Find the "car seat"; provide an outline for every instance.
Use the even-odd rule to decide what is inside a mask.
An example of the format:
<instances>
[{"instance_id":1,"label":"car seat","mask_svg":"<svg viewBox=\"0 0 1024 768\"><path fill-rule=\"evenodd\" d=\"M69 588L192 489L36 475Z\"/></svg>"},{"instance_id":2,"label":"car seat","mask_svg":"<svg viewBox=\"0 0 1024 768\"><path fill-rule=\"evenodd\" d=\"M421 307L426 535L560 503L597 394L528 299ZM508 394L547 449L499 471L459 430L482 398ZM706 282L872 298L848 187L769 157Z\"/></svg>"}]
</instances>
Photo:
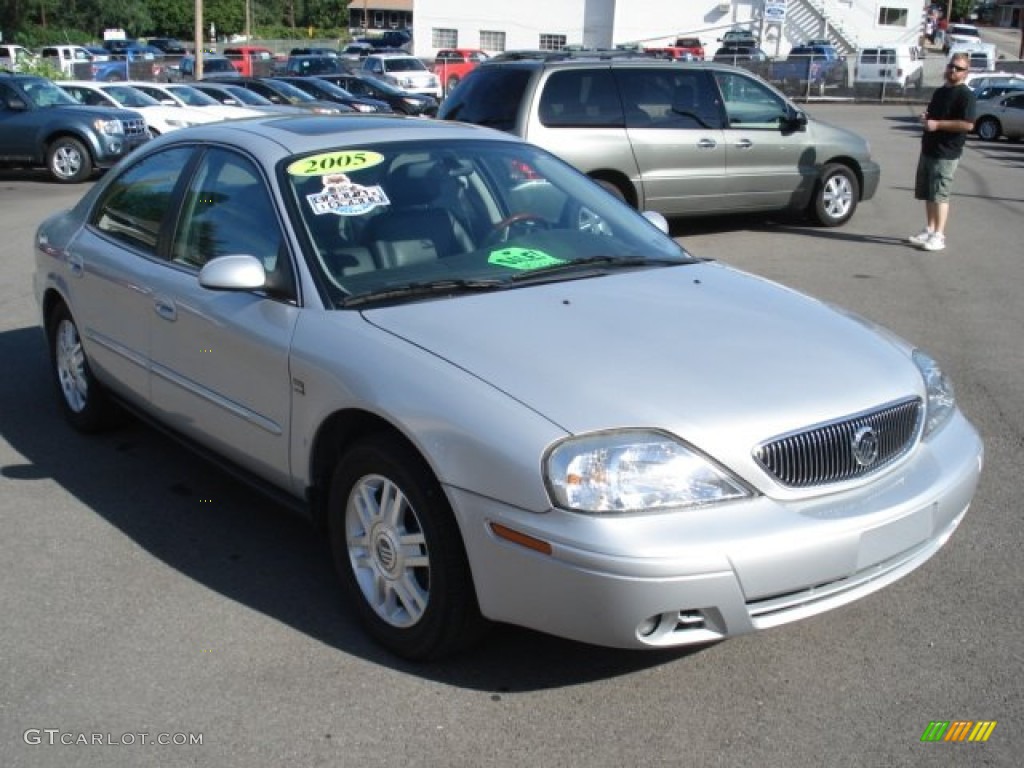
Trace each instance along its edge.
<instances>
[{"instance_id":1,"label":"car seat","mask_svg":"<svg viewBox=\"0 0 1024 768\"><path fill-rule=\"evenodd\" d=\"M364 239L374 254L379 267L385 269L398 267L467 252L473 249L473 244L466 230L451 212L441 204L439 199L445 188L447 172L443 164L433 161L423 161L397 165L381 183L390 203L390 208L372 219L367 226Z\"/></svg>"}]
</instances>

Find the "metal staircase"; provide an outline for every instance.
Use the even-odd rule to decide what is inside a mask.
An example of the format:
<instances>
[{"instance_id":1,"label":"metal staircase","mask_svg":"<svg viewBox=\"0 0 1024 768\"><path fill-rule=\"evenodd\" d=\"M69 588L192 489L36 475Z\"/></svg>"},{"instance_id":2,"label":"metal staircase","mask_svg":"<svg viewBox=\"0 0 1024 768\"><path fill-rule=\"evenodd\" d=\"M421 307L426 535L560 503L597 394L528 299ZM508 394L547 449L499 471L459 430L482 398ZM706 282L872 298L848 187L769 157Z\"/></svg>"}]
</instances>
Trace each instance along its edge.
<instances>
[{"instance_id":1,"label":"metal staircase","mask_svg":"<svg viewBox=\"0 0 1024 768\"><path fill-rule=\"evenodd\" d=\"M837 0L790 0L785 23L792 39L801 40L815 38L830 40L841 54L850 55L858 49L858 37L856 28L846 23L842 6L850 7L851 3Z\"/></svg>"}]
</instances>

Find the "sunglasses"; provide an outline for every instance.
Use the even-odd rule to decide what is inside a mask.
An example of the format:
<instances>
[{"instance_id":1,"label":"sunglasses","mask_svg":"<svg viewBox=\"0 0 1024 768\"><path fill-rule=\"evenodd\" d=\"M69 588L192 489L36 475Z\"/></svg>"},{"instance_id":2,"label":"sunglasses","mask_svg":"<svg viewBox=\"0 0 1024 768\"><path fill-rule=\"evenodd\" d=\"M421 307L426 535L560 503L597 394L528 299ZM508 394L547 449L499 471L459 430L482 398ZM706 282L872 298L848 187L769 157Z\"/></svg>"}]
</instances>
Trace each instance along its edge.
<instances>
[{"instance_id":1,"label":"sunglasses","mask_svg":"<svg viewBox=\"0 0 1024 768\"><path fill-rule=\"evenodd\" d=\"M962 66L958 66L953 64L949 64L946 68L948 70L952 70L958 72L963 72L968 70L968 67Z\"/></svg>"}]
</instances>

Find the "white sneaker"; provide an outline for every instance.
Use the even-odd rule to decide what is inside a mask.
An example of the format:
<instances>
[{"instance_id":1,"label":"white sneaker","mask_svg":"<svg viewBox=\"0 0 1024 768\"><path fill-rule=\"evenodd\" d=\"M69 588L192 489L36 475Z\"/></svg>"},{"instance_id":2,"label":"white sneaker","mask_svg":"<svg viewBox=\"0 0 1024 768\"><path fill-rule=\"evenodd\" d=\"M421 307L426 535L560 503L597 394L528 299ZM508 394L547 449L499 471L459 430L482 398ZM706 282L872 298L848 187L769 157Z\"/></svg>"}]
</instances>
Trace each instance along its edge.
<instances>
[{"instance_id":1,"label":"white sneaker","mask_svg":"<svg viewBox=\"0 0 1024 768\"><path fill-rule=\"evenodd\" d=\"M908 237L908 242L915 246L921 247L929 238L933 234L932 230L925 228L919 233Z\"/></svg>"},{"instance_id":2,"label":"white sneaker","mask_svg":"<svg viewBox=\"0 0 1024 768\"><path fill-rule=\"evenodd\" d=\"M927 239L923 241L919 247L924 250L929 251L938 251L942 250L946 247L944 234L936 233L931 233Z\"/></svg>"}]
</instances>

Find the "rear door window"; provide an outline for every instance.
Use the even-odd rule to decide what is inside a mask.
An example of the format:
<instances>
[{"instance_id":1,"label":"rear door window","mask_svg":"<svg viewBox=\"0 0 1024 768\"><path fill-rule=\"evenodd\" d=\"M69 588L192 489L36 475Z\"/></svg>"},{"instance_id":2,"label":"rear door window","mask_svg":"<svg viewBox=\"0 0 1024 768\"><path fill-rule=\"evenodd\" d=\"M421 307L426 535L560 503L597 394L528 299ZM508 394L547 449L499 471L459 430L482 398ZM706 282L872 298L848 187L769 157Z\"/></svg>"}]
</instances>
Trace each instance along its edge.
<instances>
[{"instance_id":1,"label":"rear door window","mask_svg":"<svg viewBox=\"0 0 1024 768\"><path fill-rule=\"evenodd\" d=\"M539 106L540 121L547 127L609 127L622 128L625 124L624 110L611 70L604 68L589 70L571 70L552 73L544 85Z\"/></svg>"},{"instance_id":2,"label":"rear door window","mask_svg":"<svg viewBox=\"0 0 1024 768\"><path fill-rule=\"evenodd\" d=\"M497 67L492 69L479 68L470 73L445 101L444 110L444 119L489 126L500 130L511 131L515 130L519 108L523 100L526 88L532 74L532 70L516 68L509 69Z\"/></svg>"},{"instance_id":3,"label":"rear door window","mask_svg":"<svg viewBox=\"0 0 1024 768\"><path fill-rule=\"evenodd\" d=\"M723 123L721 100L713 84L703 70L666 68L644 69L623 68L615 71L615 77L623 103L627 128L699 129L720 129Z\"/></svg>"}]
</instances>

